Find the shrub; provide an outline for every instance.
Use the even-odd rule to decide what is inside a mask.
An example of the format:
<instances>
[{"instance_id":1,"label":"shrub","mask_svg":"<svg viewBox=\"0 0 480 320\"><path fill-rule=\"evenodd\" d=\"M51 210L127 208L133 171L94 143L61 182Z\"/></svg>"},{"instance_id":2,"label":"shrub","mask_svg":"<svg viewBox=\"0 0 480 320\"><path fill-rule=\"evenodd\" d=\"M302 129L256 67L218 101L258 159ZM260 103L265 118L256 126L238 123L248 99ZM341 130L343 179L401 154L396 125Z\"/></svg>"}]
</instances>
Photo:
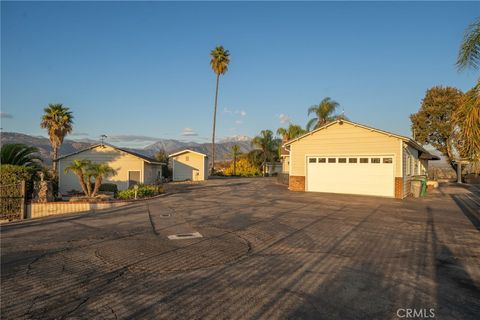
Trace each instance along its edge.
<instances>
[{"instance_id":1,"label":"shrub","mask_svg":"<svg viewBox=\"0 0 480 320\"><path fill-rule=\"evenodd\" d=\"M137 198L140 198L151 197L160 193L163 192L163 188L158 186L152 185L139 185L139 187L137 190ZM119 191L117 195L117 198L122 199L134 199L135 197L135 189L132 187L126 190Z\"/></svg>"},{"instance_id":2,"label":"shrub","mask_svg":"<svg viewBox=\"0 0 480 320\"><path fill-rule=\"evenodd\" d=\"M242 176L246 177L251 176L256 176L260 175L260 172L258 168L247 158L242 158L237 160L236 167L236 175L238 176ZM230 166L224 170L225 175L233 175L233 162L231 162Z\"/></svg>"},{"instance_id":3,"label":"shrub","mask_svg":"<svg viewBox=\"0 0 480 320\"><path fill-rule=\"evenodd\" d=\"M29 168L22 166L12 165L6 164L2 164L0 167L0 181L1 185L5 185L14 184L18 183L22 181L26 181L27 183L31 181L33 172Z\"/></svg>"},{"instance_id":4,"label":"shrub","mask_svg":"<svg viewBox=\"0 0 480 320\"><path fill-rule=\"evenodd\" d=\"M100 185L99 190L101 192L113 192L115 196L118 192L118 186L116 184L112 183L105 183Z\"/></svg>"}]
</instances>

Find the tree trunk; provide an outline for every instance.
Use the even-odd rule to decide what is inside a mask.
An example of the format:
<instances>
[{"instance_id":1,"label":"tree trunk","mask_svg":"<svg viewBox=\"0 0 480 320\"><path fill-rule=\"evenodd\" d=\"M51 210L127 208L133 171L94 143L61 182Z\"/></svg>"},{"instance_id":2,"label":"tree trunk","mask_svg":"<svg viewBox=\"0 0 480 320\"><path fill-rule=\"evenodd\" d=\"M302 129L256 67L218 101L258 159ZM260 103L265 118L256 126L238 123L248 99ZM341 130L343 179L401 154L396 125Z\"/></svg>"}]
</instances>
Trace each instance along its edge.
<instances>
[{"instance_id":1,"label":"tree trunk","mask_svg":"<svg viewBox=\"0 0 480 320\"><path fill-rule=\"evenodd\" d=\"M54 176L56 177L58 176L57 169L58 164L56 160L58 156L58 146L53 145L52 147L53 153L53 158L52 167Z\"/></svg>"},{"instance_id":2,"label":"tree trunk","mask_svg":"<svg viewBox=\"0 0 480 320\"><path fill-rule=\"evenodd\" d=\"M87 192L87 196L90 197L91 197L92 193L91 186L91 178L89 175L87 178L86 184Z\"/></svg>"},{"instance_id":3,"label":"tree trunk","mask_svg":"<svg viewBox=\"0 0 480 320\"><path fill-rule=\"evenodd\" d=\"M234 164L233 173L235 177L236 175L236 154L234 154Z\"/></svg>"},{"instance_id":4,"label":"tree trunk","mask_svg":"<svg viewBox=\"0 0 480 320\"><path fill-rule=\"evenodd\" d=\"M217 73L216 85L216 89L214 107L213 124L212 143L212 159L211 172L212 176L214 172L215 158L215 137L216 123L217 103L218 94L219 80L220 75L218 74Z\"/></svg>"},{"instance_id":5,"label":"tree trunk","mask_svg":"<svg viewBox=\"0 0 480 320\"><path fill-rule=\"evenodd\" d=\"M80 185L82 189L82 190L87 197L88 195L88 191L87 191L85 182L83 177L83 173L78 173L76 174L79 180Z\"/></svg>"},{"instance_id":6,"label":"tree trunk","mask_svg":"<svg viewBox=\"0 0 480 320\"><path fill-rule=\"evenodd\" d=\"M102 177L100 176L95 178L95 182L94 189L92 193L92 197L96 196L98 192L102 181Z\"/></svg>"}]
</instances>

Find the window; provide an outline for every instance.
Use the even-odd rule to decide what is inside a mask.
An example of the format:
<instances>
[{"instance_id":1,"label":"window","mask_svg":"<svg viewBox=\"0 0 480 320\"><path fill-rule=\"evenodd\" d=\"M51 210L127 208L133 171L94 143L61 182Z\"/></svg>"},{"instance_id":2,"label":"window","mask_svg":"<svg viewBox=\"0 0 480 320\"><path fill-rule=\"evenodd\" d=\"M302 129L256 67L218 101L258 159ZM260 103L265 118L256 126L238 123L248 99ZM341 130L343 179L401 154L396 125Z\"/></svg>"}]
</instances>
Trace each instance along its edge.
<instances>
[{"instance_id":1,"label":"window","mask_svg":"<svg viewBox=\"0 0 480 320\"><path fill-rule=\"evenodd\" d=\"M328 163L336 163L336 158L328 158Z\"/></svg>"},{"instance_id":2,"label":"window","mask_svg":"<svg viewBox=\"0 0 480 320\"><path fill-rule=\"evenodd\" d=\"M317 158L309 158L309 163L316 163L317 162Z\"/></svg>"},{"instance_id":3,"label":"window","mask_svg":"<svg viewBox=\"0 0 480 320\"><path fill-rule=\"evenodd\" d=\"M186 156L185 159L185 161L189 161L189 156Z\"/></svg>"},{"instance_id":4,"label":"window","mask_svg":"<svg viewBox=\"0 0 480 320\"><path fill-rule=\"evenodd\" d=\"M360 163L369 163L369 158L360 158Z\"/></svg>"},{"instance_id":5,"label":"window","mask_svg":"<svg viewBox=\"0 0 480 320\"><path fill-rule=\"evenodd\" d=\"M346 163L347 161L346 160L348 159L344 158L339 158L338 161L338 163Z\"/></svg>"},{"instance_id":6,"label":"window","mask_svg":"<svg viewBox=\"0 0 480 320\"><path fill-rule=\"evenodd\" d=\"M326 162L326 158L319 158L318 161L318 163L325 163Z\"/></svg>"},{"instance_id":7,"label":"window","mask_svg":"<svg viewBox=\"0 0 480 320\"><path fill-rule=\"evenodd\" d=\"M393 163L393 159L391 158L383 158L383 163Z\"/></svg>"},{"instance_id":8,"label":"window","mask_svg":"<svg viewBox=\"0 0 480 320\"><path fill-rule=\"evenodd\" d=\"M375 163L376 164L381 162L380 159L381 158L371 158L371 163Z\"/></svg>"},{"instance_id":9,"label":"window","mask_svg":"<svg viewBox=\"0 0 480 320\"><path fill-rule=\"evenodd\" d=\"M357 163L358 159L356 158L349 158L349 163Z\"/></svg>"}]
</instances>

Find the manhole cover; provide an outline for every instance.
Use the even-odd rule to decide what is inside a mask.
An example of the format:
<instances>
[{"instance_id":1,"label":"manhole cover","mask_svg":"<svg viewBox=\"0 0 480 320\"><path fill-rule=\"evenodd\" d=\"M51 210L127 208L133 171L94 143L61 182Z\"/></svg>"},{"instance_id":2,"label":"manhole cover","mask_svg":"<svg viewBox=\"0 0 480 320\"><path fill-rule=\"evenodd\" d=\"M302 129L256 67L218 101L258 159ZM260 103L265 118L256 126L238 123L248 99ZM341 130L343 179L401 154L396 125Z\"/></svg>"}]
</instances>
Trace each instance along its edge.
<instances>
[{"instance_id":1,"label":"manhole cover","mask_svg":"<svg viewBox=\"0 0 480 320\"><path fill-rule=\"evenodd\" d=\"M195 232L191 233L186 233L170 235L169 234L168 239L173 240L187 239L202 238L202 235L198 232Z\"/></svg>"}]
</instances>

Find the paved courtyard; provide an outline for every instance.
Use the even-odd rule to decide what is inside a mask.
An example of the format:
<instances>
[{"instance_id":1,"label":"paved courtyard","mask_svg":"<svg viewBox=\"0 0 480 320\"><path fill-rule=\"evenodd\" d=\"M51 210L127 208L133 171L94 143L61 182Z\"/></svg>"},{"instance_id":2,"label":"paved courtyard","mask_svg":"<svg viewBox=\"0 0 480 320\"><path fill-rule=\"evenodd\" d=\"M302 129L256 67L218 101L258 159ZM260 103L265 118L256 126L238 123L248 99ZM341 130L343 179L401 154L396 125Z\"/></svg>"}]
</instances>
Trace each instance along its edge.
<instances>
[{"instance_id":1,"label":"paved courtyard","mask_svg":"<svg viewBox=\"0 0 480 320\"><path fill-rule=\"evenodd\" d=\"M443 187L426 198L399 200L368 197L290 192L270 178L210 180L202 184L179 186L176 193L109 212L42 219L1 226L1 315L3 319L301 319L397 319L410 308L429 316L431 309L437 319L478 319L480 312L480 197L478 191L454 185ZM169 235L199 232L203 238L168 240Z\"/></svg>"}]
</instances>

